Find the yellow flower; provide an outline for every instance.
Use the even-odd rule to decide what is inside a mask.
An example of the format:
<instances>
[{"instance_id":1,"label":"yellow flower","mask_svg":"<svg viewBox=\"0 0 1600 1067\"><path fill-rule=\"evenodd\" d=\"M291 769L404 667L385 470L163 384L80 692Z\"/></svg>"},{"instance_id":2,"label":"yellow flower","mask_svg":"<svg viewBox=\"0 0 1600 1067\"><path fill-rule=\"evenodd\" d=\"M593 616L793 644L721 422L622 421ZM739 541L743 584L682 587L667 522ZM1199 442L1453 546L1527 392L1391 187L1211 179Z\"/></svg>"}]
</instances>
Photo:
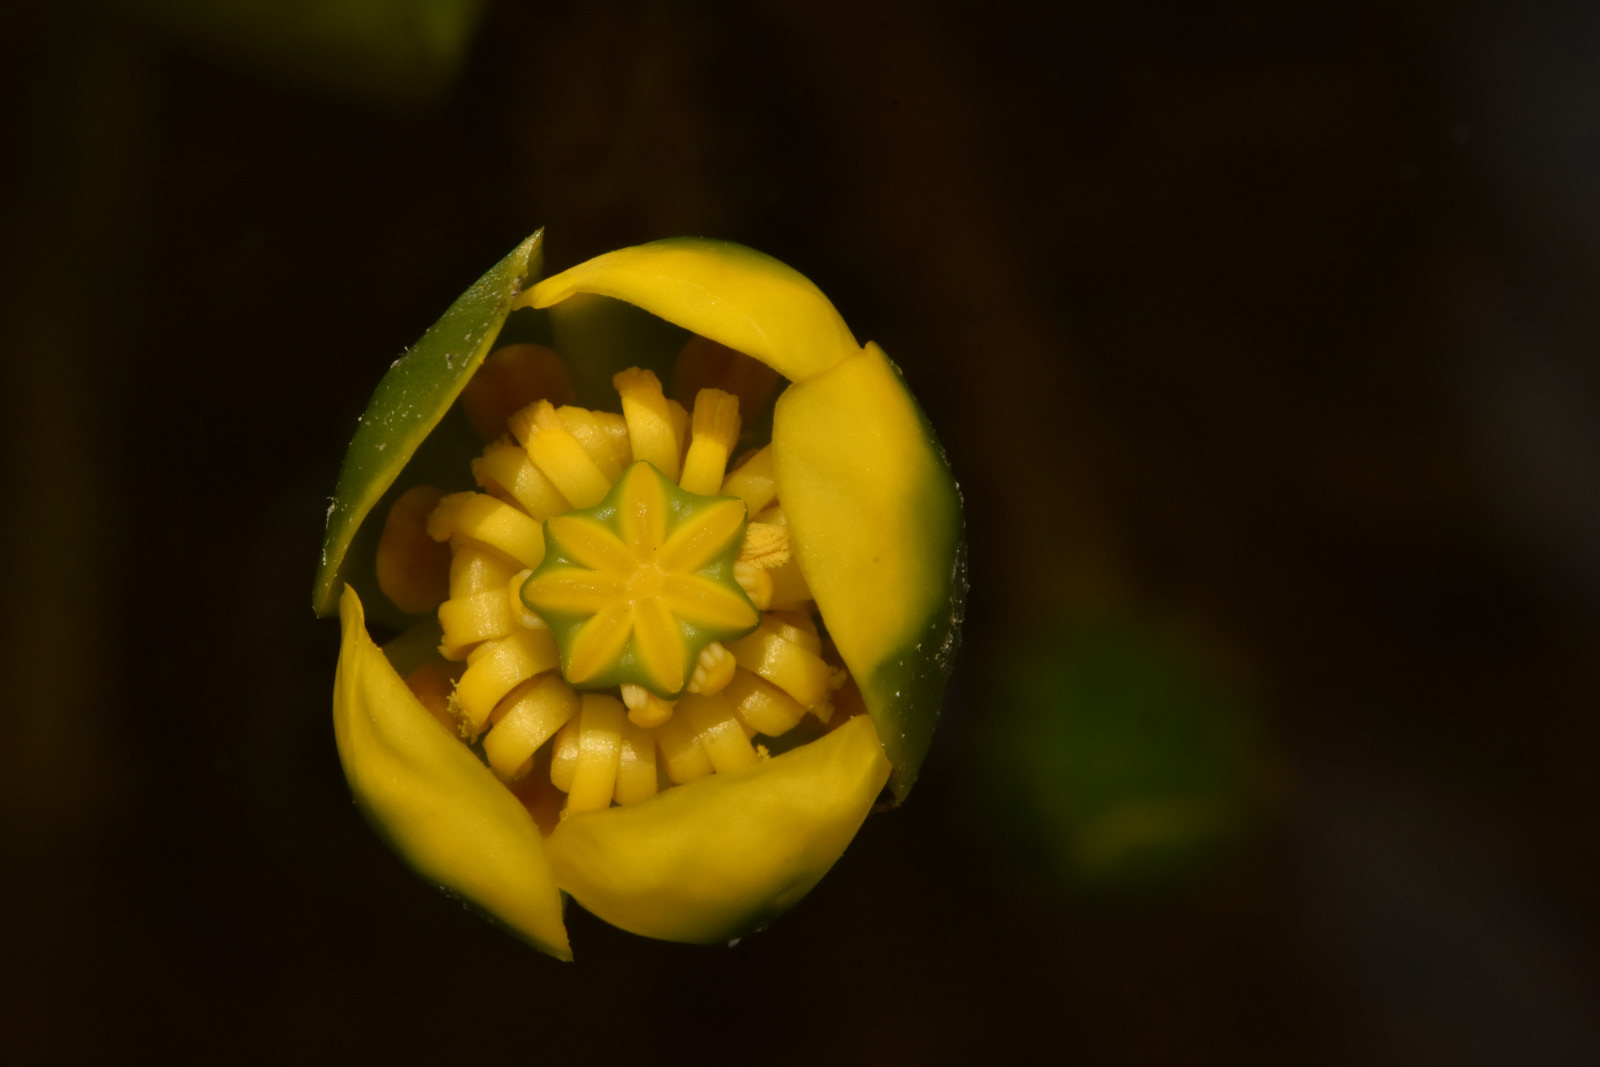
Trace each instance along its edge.
<instances>
[{"instance_id":1,"label":"yellow flower","mask_svg":"<svg viewBox=\"0 0 1600 1067\"><path fill-rule=\"evenodd\" d=\"M799 900L837 860L886 786L903 801L926 753L959 631L965 588L960 500L932 431L881 349L858 345L832 305L807 279L765 255L727 243L678 238L611 253L525 288L539 270L536 234L468 291L382 381L351 445L331 512L314 602L322 614L338 603L344 632L333 707L340 755L357 804L413 868L553 956L571 958L561 914L565 894L614 925L651 937L692 942L722 941L763 925ZM790 380L771 410L770 444L748 440L765 423L756 368L731 349ZM678 352L678 384L699 378L688 408L666 397L660 378ZM362 599L402 635L380 649L368 632ZM489 442L469 465L468 422ZM448 492L468 469L481 491ZM592 408L562 403L573 388Z\"/></svg>"}]
</instances>

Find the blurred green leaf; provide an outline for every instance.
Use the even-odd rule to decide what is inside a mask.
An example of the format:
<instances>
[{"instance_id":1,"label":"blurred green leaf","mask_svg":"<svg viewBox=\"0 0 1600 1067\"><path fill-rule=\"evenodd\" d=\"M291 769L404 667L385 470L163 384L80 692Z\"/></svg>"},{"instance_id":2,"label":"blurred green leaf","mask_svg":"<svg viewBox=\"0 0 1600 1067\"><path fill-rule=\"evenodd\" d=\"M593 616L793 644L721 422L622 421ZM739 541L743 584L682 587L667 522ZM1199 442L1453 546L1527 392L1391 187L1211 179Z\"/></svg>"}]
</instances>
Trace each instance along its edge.
<instances>
[{"instance_id":1,"label":"blurred green leaf","mask_svg":"<svg viewBox=\"0 0 1600 1067\"><path fill-rule=\"evenodd\" d=\"M391 106L421 106L439 99L449 87L462 64L485 7L485 0L121 0L123 6L163 33L218 62L282 82Z\"/></svg>"},{"instance_id":2,"label":"blurred green leaf","mask_svg":"<svg viewBox=\"0 0 1600 1067\"><path fill-rule=\"evenodd\" d=\"M1020 840L1014 841L1077 889L1115 894L1167 888L1186 881L1232 850L1259 822L1267 795L1267 761L1260 727L1245 699L1197 666L1177 648L1148 629L1130 622L1070 623L1018 643L998 667L992 686L1000 712L983 738L980 765L986 792L1006 807L998 823Z\"/></svg>"}]
</instances>

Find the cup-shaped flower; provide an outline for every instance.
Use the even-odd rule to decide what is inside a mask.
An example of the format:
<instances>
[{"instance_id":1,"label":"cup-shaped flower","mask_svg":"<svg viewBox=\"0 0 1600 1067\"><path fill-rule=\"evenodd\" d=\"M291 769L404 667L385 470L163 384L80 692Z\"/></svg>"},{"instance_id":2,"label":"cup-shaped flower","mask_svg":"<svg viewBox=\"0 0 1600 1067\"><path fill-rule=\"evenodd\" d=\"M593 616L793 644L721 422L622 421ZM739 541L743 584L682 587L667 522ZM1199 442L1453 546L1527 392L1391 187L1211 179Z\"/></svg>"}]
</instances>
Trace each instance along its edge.
<instances>
[{"instance_id":1,"label":"cup-shaped flower","mask_svg":"<svg viewBox=\"0 0 1600 1067\"><path fill-rule=\"evenodd\" d=\"M893 366L875 345L858 346L833 307L809 281L773 259L738 246L701 240L669 240L605 255L539 283L537 234L470 289L382 381L350 447L331 514L314 601L320 613L339 603L344 635L333 709L341 758L358 805L417 872L471 902L547 953L570 957L561 914L564 893L609 922L647 936L694 942L721 941L762 925L803 897L837 859L885 788L904 800L928 745L959 631L965 585L959 497L935 438ZM364 599L378 622L405 631L381 649L368 634ZM768 415L762 389L790 379Z\"/></svg>"}]
</instances>

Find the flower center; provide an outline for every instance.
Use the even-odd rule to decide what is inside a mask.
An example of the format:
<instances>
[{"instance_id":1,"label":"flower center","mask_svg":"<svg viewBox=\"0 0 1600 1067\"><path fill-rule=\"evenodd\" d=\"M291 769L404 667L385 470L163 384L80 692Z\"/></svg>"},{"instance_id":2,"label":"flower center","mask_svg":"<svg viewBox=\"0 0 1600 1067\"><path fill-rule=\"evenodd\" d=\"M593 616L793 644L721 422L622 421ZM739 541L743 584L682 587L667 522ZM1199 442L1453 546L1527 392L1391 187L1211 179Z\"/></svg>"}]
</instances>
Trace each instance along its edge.
<instances>
[{"instance_id":1,"label":"flower center","mask_svg":"<svg viewBox=\"0 0 1600 1067\"><path fill-rule=\"evenodd\" d=\"M755 629L761 618L733 572L746 538L746 505L738 498L695 494L673 484L651 463L641 460L630 465L599 504L550 518L544 525L545 558L521 588L521 601L550 627L561 653L561 671L568 683L583 690L632 684L668 701L681 697L703 652L712 642L731 641Z\"/></svg>"},{"instance_id":2,"label":"flower center","mask_svg":"<svg viewBox=\"0 0 1600 1067\"><path fill-rule=\"evenodd\" d=\"M641 600L661 594L666 577L662 571L652 563L641 562L627 579L625 595L629 602L636 604Z\"/></svg>"},{"instance_id":3,"label":"flower center","mask_svg":"<svg viewBox=\"0 0 1600 1067\"><path fill-rule=\"evenodd\" d=\"M471 469L482 492L449 493L418 486L392 508L379 549L379 585L396 605L438 603L442 659L413 670L406 682L430 711L480 753L549 833L559 815L648 799L661 788L747 767L768 754L761 737L792 744L864 711L857 691L819 636L815 606L790 547L770 445L726 469L740 430L739 400L718 388L699 389L691 412L666 397L654 373L634 368L615 375L621 414L531 400L566 379L553 352L515 344L493 353L464 398L493 385L492 395L477 396L482 435L492 438ZM438 602L442 563L427 551L448 546L448 597ZM525 380L539 387L531 393L500 386Z\"/></svg>"}]
</instances>

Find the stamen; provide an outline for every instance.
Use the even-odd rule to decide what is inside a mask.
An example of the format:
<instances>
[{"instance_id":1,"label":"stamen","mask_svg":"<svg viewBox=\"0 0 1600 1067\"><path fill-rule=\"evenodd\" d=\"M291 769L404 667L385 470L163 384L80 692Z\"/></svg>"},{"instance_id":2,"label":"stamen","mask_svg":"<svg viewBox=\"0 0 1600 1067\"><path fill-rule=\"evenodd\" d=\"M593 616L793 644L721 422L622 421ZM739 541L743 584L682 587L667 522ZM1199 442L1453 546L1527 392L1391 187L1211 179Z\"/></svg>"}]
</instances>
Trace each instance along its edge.
<instances>
[{"instance_id":1,"label":"stamen","mask_svg":"<svg viewBox=\"0 0 1600 1067\"><path fill-rule=\"evenodd\" d=\"M621 697L628 710L629 720L642 728L656 727L672 716L676 702L662 699L640 685L625 683L620 686Z\"/></svg>"},{"instance_id":2,"label":"stamen","mask_svg":"<svg viewBox=\"0 0 1600 1067\"><path fill-rule=\"evenodd\" d=\"M780 633L781 624L768 616L756 631L732 644L730 649L738 665L761 676L789 694L803 707L810 708L825 698L829 690L831 667L816 654Z\"/></svg>"},{"instance_id":3,"label":"stamen","mask_svg":"<svg viewBox=\"0 0 1600 1067\"><path fill-rule=\"evenodd\" d=\"M702 745L696 731L684 715L676 715L656 728L656 740L665 761L665 769L670 781L681 785L713 773L714 769L709 756Z\"/></svg>"},{"instance_id":4,"label":"stamen","mask_svg":"<svg viewBox=\"0 0 1600 1067\"><path fill-rule=\"evenodd\" d=\"M610 806L617 783L622 729L626 719L622 704L617 698L598 693L583 693L581 699L580 721L576 759L563 817L581 812L602 809Z\"/></svg>"},{"instance_id":5,"label":"stamen","mask_svg":"<svg viewBox=\"0 0 1600 1067\"><path fill-rule=\"evenodd\" d=\"M771 630L784 639L792 642L812 653L820 656L822 648L820 636L808 613L775 610L768 613L765 620Z\"/></svg>"},{"instance_id":6,"label":"stamen","mask_svg":"<svg viewBox=\"0 0 1600 1067\"><path fill-rule=\"evenodd\" d=\"M739 435L740 423L739 403L737 397L718 389L701 389L696 398L693 416L692 439L685 459L680 486L690 492L705 495L715 495L720 490L728 457Z\"/></svg>"},{"instance_id":7,"label":"stamen","mask_svg":"<svg viewBox=\"0 0 1600 1067\"><path fill-rule=\"evenodd\" d=\"M753 453L728 475L722 486L722 495L736 496L745 501L750 516L755 516L771 505L776 498L777 485L771 448L770 444Z\"/></svg>"},{"instance_id":8,"label":"stamen","mask_svg":"<svg viewBox=\"0 0 1600 1067\"><path fill-rule=\"evenodd\" d=\"M624 720L621 725L619 756L614 795L617 804L629 804L654 796L658 790L658 778L656 766L656 746L651 732L628 720Z\"/></svg>"},{"instance_id":9,"label":"stamen","mask_svg":"<svg viewBox=\"0 0 1600 1067\"><path fill-rule=\"evenodd\" d=\"M613 376L613 384L620 396L634 459L648 461L671 481L677 482L680 471L680 459L683 449L683 425L675 425L673 416L659 380L653 372L631 367Z\"/></svg>"},{"instance_id":10,"label":"stamen","mask_svg":"<svg viewBox=\"0 0 1600 1067\"><path fill-rule=\"evenodd\" d=\"M459 534L501 551L524 567L535 568L542 561L545 551L543 530L539 523L512 506L483 493L464 492L450 494L442 498L429 517L426 532L436 541L444 541Z\"/></svg>"},{"instance_id":11,"label":"stamen","mask_svg":"<svg viewBox=\"0 0 1600 1067\"><path fill-rule=\"evenodd\" d=\"M460 598L504 586L519 568L517 563L500 552L457 534L450 539L451 561L449 582L451 598Z\"/></svg>"},{"instance_id":12,"label":"stamen","mask_svg":"<svg viewBox=\"0 0 1600 1067\"><path fill-rule=\"evenodd\" d=\"M562 428L571 433L609 481L614 482L631 460L627 426L623 417L614 413L593 411L573 406L564 406L556 409Z\"/></svg>"},{"instance_id":13,"label":"stamen","mask_svg":"<svg viewBox=\"0 0 1600 1067\"><path fill-rule=\"evenodd\" d=\"M580 704L578 696L561 678L558 672L551 671L519 684L498 704L493 717L494 724L483 740L484 752L492 769L504 780L514 781L525 777L532 768L535 752L578 712Z\"/></svg>"},{"instance_id":14,"label":"stamen","mask_svg":"<svg viewBox=\"0 0 1600 1067\"><path fill-rule=\"evenodd\" d=\"M773 582L773 588L769 607L774 610L799 611L809 612L815 609L812 594L800 570L797 559L792 558L781 565L766 572Z\"/></svg>"},{"instance_id":15,"label":"stamen","mask_svg":"<svg viewBox=\"0 0 1600 1067\"><path fill-rule=\"evenodd\" d=\"M536 400L511 413L504 424L520 445L503 438L487 445L472 470L482 493L421 493L413 499L415 539L436 552L449 541L447 593L436 600L444 656L468 663L450 692L451 667L439 662L407 679L432 715L471 744L482 735L482 753L494 773L546 815L540 831L550 833L561 793L567 794L560 816L645 800L665 785L738 770L769 756L756 738L782 736L810 712L825 723L834 715L834 692L849 676L824 660L809 590L798 567L778 492L771 446L754 451L723 477L741 426L739 398L718 388L700 389L692 415L665 396L656 374L634 367L613 377L624 411L619 415ZM391 524L407 516L396 505Z\"/></svg>"},{"instance_id":16,"label":"stamen","mask_svg":"<svg viewBox=\"0 0 1600 1067\"><path fill-rule=\"evenodd\" d=\"M438 616L443 635L440 653L445 659L457 661L466 659L471 648L486 640L502 638L510 634L515 623L508 601L502 590L491 589L482 592L448 600L438 606Z\"/></svg>"},{"instance_id":17,"label":"stamen","mask_svg":"<svg viewBox=\"0 0 1600 1067\"><path fill-rule=\"evenodd\" d=\"M502 347L491 353L468 382L461 396L461 404L474 430L482 441L492 441L504 432L508 416L539 398L548 398L557 403L564 403L572 393L571 379L563 361L550 349L534 344L515 344Z\"/></svg>"},{"instance_id":18,"label":"stamen","mask_svg":"<svg viewBox=\"0 0 1600 1067\"><path fill-rule=\"evenodd\" d=\"M472 460L472 472L478 485L501 499L509 498L537 521L570 510L571 506L548 477L535 466L524 449L504 440L487 446L481 457Z\"/></svg>"},{"instance_id":19,"label":"stamen","mask_svg":"<svg viewBox=\"0 0 1600 1067\"><path fill-rule=\"evenodd\" d=\"M737 714L751 727L753 732L772 737L780 736L795 726L805 715L806 709L785 692L748 670L739 669L722 694L733 706Z\"/></svg>"},{"instance_id":20,"label":"stamen","mask_svg":"<svg viewBox=\"0 0 1600 1067\"><path fill-rule=\"evenodd\" d=\"M735 562L732 569L734 577L758 611L765 611L770 605L773 592L773 582L769 573L763 568L743 560Z\"/></svg>"},{"instance_id":21,"label":"stamen","mask_svg":"<svg viewBox=\"0 0 1600 1067\"><path fill-rule=\"evenodd\" d=\"M561 727L556 736L552 750L552 757L550 774L552 783L563 793L570 793L579 750L580 720L576 714Z\"/></svg>"},{"instance_id":22,"label":"stamen","mask_svg":"<svg viewBox=\"0 0 1600 1067\"><path fill-rule=\"evenodd\" d=\"M456 697L472 739L479 735L499 701L519 683L556 666L558 659L555 643L548 630L528 630L517 628L504 638L483 643L468 653L468 667L457 686Z\"/></svg>"},{"instance_id":23,"label":"stamen","mask_svg":"<svg viewBox=\"0 0 1600 1067\"><path fill-rule=\"evenodd\" d=\"M783 525L757 522L747 524L745 540L739 556L740 560L750 562L765 569L773 569L789 561L792 555L787 527Z\"/></svg>"},{"instance_id":24,"label":"stamen","mask_svg":"<svg viewBox=\"0 0 1600 1067\"><path fill-rule=\"evenodd\" d=\"M681 715L695 732L716 773L727 773L754 764L757 758L754 749L735 716L731 705L721 696L691 695L682 700Z\"/></svg>"},{"instance_id":25,"label":"stamen","mask_svg":"<svg viewBox=\"0 0 1600 1067\"><path fill-rule=\"evenodd\" d=\"M701 650L691 678L686 688L688 693L708 695L720 693L728 684L737 668L733 658L721 643L713 641Z\"/></svg>"},{"instance_id":26,"label":"stamen","mask_svg":"<svg viewBox=\"0 0 1600 1067\"><path fill-rule=\"evenodd\" d=\"M377 548L375 563L378 587L401 611L416 614L432 611L448 594L449 550L430 539L427 533L427 518L444 494L432 486L418 485L401 494L390 508Z\"/></svg>"},{"instance_id":27,"label":"stamen","mask_svg":"<svg viewBox=\"0 0 1600 1067\"><path fill-rule=\"evenodd\" d=\"M552 482L574 508L589 508L599 503L610 490L611 483L575 436L565 428L559 415L548 401L540 401L513 416L511 422L513 431L523 443L532 461Z\"/></svg>"}]
</instances>

